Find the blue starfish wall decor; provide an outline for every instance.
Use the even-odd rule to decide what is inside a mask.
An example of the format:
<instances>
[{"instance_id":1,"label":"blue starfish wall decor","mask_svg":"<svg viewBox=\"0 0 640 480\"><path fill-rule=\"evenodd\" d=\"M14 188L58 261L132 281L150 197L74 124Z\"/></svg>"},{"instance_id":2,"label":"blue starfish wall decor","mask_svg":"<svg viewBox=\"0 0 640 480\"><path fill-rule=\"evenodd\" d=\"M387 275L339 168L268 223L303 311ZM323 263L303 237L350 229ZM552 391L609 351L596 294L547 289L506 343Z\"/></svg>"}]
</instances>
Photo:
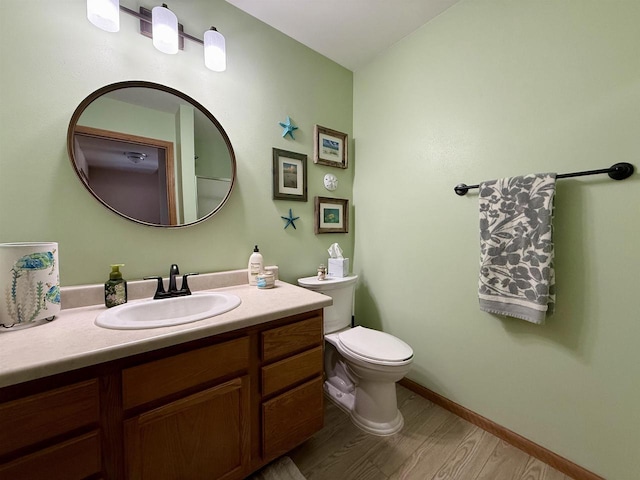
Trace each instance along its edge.
<instances>
[{"instance_id":1,"label":"blue starfish wall decor","mask_svg":"<svg viewBox=\"0 0 640 480\"><path fill-rule=\"evenodd\" d=\"M279 125L284 128L282 135L283 139L287 134L291 136L291 138L295 140L295 138L293 134L294 130L298 129L299 128L293 125L292 126L291 120L289 116L287 116L287 119L285 123L279 121Z\"/></svg>"},{"instance_id":2,"label":"blue starfish wall decor","mask_svg":"<svg viewBox=\"0 0 640 480\"><path fill-rule=\"evenodd\" d=\"M289 209L289 217L281 216L282 220L283 219L287 221L287 222L284 228L285 229L290 225L292 225L295 230L296 228L294 221L299 219L301 217L293 217L292 211L293 210Z\"/></svg>"}]
</instances>

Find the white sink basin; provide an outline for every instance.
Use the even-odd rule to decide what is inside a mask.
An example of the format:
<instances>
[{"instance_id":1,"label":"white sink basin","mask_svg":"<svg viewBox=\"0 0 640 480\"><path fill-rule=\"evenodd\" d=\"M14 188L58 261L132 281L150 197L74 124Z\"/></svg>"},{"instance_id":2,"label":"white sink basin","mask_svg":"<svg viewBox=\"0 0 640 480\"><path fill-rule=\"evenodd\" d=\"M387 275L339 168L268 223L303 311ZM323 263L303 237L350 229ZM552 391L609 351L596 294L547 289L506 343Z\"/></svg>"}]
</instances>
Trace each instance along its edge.
<instances>
[{"instance_id":1,"label":"white sink basin","mask_svg":"<svg viewBox=\"0 0 640 480\"><path fill-rule=\"evenodd\" d=\"M241 300L238 296L226 293L209 292L205 293L197 293L187 296L155 300L148 300L130 303L111 308L99 314L95 321L97 326L113 329L144 329L171 326L194 322L215 316L229 311L240 305Z\"/></svg>"}]
</instances>

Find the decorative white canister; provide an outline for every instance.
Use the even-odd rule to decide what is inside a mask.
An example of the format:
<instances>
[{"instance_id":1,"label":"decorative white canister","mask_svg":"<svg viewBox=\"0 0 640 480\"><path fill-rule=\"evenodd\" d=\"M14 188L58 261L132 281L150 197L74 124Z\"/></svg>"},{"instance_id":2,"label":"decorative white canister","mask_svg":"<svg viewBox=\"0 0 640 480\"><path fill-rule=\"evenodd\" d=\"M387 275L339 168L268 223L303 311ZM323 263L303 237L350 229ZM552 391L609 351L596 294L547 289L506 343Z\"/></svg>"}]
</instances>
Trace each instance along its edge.
<instances>
[{"instance_id":1,"label":"decorative white canister","mask_svg":"<svg viewBox=\"0 0 640 480\"><path fill-rule=\"evenodd\" d=\"M53 242L0 243L0 326L8 327L24 325L41 320L51 320L61 311L59 274L58 265L58 244Z\"/></svg>"}]
</instances>

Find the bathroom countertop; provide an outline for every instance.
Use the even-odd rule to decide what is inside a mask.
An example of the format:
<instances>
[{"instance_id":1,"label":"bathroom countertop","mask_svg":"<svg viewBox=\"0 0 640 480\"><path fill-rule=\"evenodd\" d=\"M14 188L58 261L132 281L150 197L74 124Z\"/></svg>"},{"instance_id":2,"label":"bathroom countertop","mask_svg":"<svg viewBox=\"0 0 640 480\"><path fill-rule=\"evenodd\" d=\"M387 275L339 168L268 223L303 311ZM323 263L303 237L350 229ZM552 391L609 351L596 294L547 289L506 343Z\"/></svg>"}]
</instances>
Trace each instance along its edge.
<instances>
[{"instance_id":1,"label":"bathroom countertop","mask_svg":"<svg viewBox=\"0 0 640 480\"><path fill-rule=\"evenodd\" d=\"M332 299L327 296L277 280L273 289L262 289L246 284L200 291L222 291L238 295L243 301L237 308L221 315L188 324L150 329L128 330L114 330L96 326L94 322L97 315L107 308L103 305L83 306L65 309L51 322L17 330L1 329L0 334L0 387L11 385L121 358L234 330L325 307L332 304Z\"/></svg>"}]
</instances>

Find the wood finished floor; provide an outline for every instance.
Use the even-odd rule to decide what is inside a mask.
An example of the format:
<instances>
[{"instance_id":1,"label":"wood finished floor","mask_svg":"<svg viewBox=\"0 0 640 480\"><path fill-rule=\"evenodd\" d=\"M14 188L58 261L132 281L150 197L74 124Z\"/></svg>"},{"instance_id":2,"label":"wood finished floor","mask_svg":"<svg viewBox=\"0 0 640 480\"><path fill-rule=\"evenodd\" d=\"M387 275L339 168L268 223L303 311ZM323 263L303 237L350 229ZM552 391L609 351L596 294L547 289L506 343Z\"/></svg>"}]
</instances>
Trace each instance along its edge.
<instances>
[{"instance_id":1,"label":"wood finished floor","mask_svg":"<svg viewBox=\"0 0 640 480\"><path fill-rule=\"evenodd\" d=\"M471 480L571 480L569 477L418 395L398 385L398 404L406 422L402 432L389 437L379 437L365 434L352 424L347 414L326 399L325 404L325 426L309 440L288 454L308 480L381 480L392 479L443 480L448 479Z\"/></svg>"}]
</instances>

